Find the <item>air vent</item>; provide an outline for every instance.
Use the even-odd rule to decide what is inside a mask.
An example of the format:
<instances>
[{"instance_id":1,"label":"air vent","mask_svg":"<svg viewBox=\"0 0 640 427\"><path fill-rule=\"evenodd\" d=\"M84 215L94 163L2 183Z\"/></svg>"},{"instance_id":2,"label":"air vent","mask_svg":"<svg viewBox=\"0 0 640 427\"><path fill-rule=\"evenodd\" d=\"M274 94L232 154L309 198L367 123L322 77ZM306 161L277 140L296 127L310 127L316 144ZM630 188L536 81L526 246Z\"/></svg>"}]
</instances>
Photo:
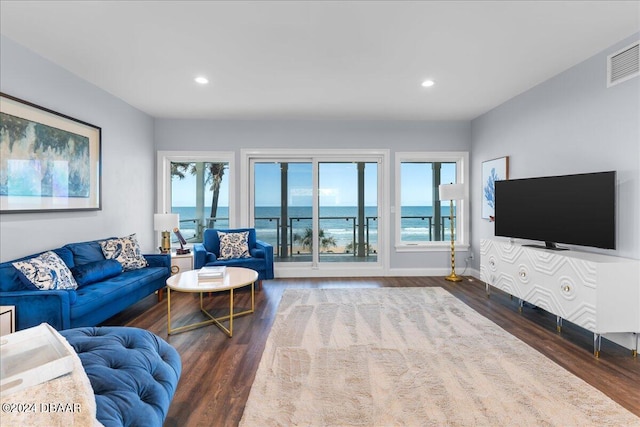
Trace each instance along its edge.
<instances>
[{"instance_id":1,"label":"air vent","mask_svg":"<svg viewBox=\"0 0 640 427\"><path fill-rule=\"evenodd\" d=\"M610 87L640 75L640 41L633 44L622 49L607 57L608 72L607 75L607 87Z\"/></svg>"}]
</instances>

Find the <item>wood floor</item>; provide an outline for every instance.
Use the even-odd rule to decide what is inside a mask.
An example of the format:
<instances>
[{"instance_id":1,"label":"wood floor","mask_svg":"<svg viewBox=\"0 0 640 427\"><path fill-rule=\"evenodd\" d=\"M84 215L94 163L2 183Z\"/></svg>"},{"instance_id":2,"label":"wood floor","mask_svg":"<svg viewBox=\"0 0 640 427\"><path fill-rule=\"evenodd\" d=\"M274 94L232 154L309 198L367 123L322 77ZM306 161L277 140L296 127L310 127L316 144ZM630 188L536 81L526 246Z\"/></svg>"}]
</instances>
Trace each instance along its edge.
<instances>
[{"instance_id":1,"label":"wood floor","mask_svg":"<svg viewBox=\"0 0 640 427\"><path fill-rule=\"evenodd\" d=\"M632 358L631 351L603 339L600 359L592 355L592 334L565 321L562 334L556 333L555 317L539 309L527 308L520 315L517 303L502 292L494 290L490 298L485 297L484 284L473 278L454 284L439 277L402 277L398 278L300 279L280 279L263 282L262 290L256 292L256 310L254 314L234 319L234 338L229 338L213 325L167 337L167 314L166 299L159 304L153 295L131 307L105 323L111 325L124 325L147 329L165 339L178 350L182 358L182 375L164 426L235 426L239 422L283 291L288 288L378 287L435 286L443 287L472 308L598 389L640 417L640 357ZM174 293L172 295L172 327L203 319L198 309L197 295ZM207 297L207 307L224 313L228 303L228 293ZM236 307L250 307L250 291L236 291Z\"/></svg>"}]
</instances>

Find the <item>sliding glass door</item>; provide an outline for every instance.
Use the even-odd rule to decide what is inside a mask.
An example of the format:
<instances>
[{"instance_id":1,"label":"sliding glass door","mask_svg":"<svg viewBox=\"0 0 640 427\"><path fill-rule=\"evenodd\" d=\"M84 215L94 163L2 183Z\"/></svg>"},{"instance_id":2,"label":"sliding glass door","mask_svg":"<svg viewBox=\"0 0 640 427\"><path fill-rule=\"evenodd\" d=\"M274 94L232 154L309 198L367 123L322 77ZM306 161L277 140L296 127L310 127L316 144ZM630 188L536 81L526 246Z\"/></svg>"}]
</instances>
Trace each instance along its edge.
<instances>
[{"instance_id":1,"label":"sliding glass door","mask_svg":"<svg viewBox=\"0 0 640 427\"><path fill-rule=\"evenodd\" d=\"M252 216L250 220L255 226L258 238L273 244L275 262L306 264L312 267L328 263L378 263L379 245L379 213L378 209L379 187L378 161L357 161L332 158L328 160L319 157L307 156L307 158L268 159L256 157L250 160L252 193Z\"/></svg>"},{"instance_id":2,"label":"sliding glass door","mask_svg":"<svg viewBox=\"0 0 640 427\"><path fill-rule=\"evenodd\" d=\"M319 212L317 225L318 232L319 262L375 262L377 258L377 223L378 217L377 194L377 162L335 162L318 162L319 186L318 190Z\"/></svg>"},{"instance_id":3,"label":"sliding glass door","mask_svg":"<svg viewBox=\"0 0 640 427\"><path fill-rule=\"evenodd\" d=\"M311 232L312 228L313 166L311 162L257 161L253 163L254 191L253 222L259 239L271 243L274 247L275 260L281 262L293 261L298 262L303 261L310 262L312 245Z\"/></svg>"}]
</instances>

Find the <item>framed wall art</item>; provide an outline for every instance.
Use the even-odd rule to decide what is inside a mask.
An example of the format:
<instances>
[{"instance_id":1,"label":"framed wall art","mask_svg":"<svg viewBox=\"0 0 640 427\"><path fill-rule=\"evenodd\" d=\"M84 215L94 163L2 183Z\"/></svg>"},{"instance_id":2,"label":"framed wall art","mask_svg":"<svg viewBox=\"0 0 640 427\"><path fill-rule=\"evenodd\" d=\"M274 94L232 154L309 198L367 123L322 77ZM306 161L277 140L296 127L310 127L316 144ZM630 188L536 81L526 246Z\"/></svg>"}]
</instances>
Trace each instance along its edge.
<instances>
[{"instance_id":1,"label":"framed wall art","mask_svg":"<svg viewBox=\"0 0 640 427\"><path fill-rule=\"evenodd\" d=\"M492 220L495 218L495 181L508 179L508 156L498 158L482 162L482 218Z\"/></svg>"},{"instance_id":2,"label":"framed wall art","mask_svg":"<svg viewBox=\"0 0 640 427\"><path fill-rule=\"evenodd\" d=\"M101 210L101 128L95 126L0 92L0 213L12 213L96 210Z\"/></svg>"}]
</instances>

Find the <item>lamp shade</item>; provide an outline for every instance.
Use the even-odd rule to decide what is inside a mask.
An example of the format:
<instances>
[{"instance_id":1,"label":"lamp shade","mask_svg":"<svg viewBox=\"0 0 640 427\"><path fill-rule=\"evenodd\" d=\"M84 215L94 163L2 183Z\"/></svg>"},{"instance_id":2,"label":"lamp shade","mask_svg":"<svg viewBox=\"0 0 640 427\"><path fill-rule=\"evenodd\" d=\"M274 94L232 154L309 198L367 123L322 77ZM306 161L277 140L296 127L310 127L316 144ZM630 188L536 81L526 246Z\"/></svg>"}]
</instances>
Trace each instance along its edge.
<instances>
[{"instance_id":1,"label":"lamp shade","mask_svg":"<svg viewBox=\"0 0 640 427\"><path fill-rule=\"evenodd\" d=\"M179 214L154 214L154 230L159 231L170 231L175 228L179 227Z\"/></svg>"},{"instance_id":2,"label":"lamp shade","mask_svg":"<svg viewBox=\"0 0 640 427\"><path fill-rule=\"evenodd\" d=\"M462 200L464 197L465 184L443 184L439 186L439 200Z\"/></svg>"}]
</instances>

